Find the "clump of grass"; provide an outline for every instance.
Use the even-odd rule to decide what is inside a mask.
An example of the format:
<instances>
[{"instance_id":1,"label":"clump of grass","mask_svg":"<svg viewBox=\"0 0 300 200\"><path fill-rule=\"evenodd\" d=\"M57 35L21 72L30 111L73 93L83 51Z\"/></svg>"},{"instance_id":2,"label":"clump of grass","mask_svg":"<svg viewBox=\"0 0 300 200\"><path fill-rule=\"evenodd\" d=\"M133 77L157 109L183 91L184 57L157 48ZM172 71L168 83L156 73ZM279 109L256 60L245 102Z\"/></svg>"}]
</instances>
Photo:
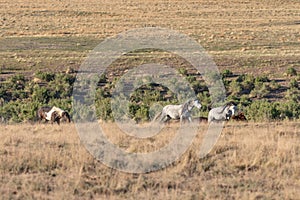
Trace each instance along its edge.
<instances>
[{"instance_id":1,"label":"clump of grass","mask_svg":"<svg viewBox=\"0 0 300 200\"><path fill-rule=\"evenodd\" d=\"M295 68L291 67L287 69L285 73L287 76L297 76L297 72Z\"/></svg>"}]
</instances>

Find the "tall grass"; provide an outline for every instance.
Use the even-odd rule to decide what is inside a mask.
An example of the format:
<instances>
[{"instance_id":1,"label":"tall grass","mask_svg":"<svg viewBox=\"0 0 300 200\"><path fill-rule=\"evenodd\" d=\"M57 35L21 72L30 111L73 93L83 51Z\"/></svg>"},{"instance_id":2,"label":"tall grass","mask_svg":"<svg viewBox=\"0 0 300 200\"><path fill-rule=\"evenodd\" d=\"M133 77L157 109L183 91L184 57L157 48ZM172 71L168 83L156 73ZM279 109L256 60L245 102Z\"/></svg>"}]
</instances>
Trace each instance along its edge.
<instances>
[{"instance_id":1,"label":"tall grass","mask_svg":"<svg viewBox=\"0 0 300 200\"><path fill-rule=\"evenodd\" d=\"M299 195L300 181L300 124L296 122L278 122L276 123L227 123L218 142L209 155L201 160L197 156L207 125L201 124L196 137L187 152L177 161L170 166L162 170L145 174L130 174L111 169L93 158L86 150L80 141L74 126L65 124L61 126L47 124L33 125L29 124L11 125L1 125L0 146L0 191L4 199L44 198L51 199L86 199L90 198L131 199L141 198L154 199L239 199L296 199ZM105 123L101 125L109 140L123 149L130 152L148 152L156 150L169 143L178 125L170 123L163 132L151 138L138 140L126 135L113 123Z\"/></svg>"}]
</instances>

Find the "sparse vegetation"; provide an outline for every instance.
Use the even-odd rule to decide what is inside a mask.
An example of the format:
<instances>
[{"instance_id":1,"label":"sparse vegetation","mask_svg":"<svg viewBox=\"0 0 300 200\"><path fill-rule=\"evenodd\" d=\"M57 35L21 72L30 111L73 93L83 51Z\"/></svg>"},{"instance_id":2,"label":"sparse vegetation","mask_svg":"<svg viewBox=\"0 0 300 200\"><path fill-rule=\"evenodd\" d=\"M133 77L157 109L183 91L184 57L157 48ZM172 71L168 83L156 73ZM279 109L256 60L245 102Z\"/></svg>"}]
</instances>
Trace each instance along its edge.
<instances>
[{"instance_id":1,"label":"sparse vegetation","mask_svg":"<svg viewBox=\"0 0 300 200\"><path fill-rule=\"evenodd\" d=\"M35 77L31 80L26 79L24 76L20 75L13 76L5 82L0 84L3 106L0 110L0 115L8 122L13 122L30 121L35 120L34 111L29 111L31 108L36 109L40 106L48 104L60 106L72 114L71 106L72 86L75 79L75 75L60 73L38 72L37 75L41 82L34 82ZM268 101L266 97L281 87L278 84L264 76L239 75L235 78L227 77L223 77L224 83L227 90L227 100L239 105L242 110L247 109L252 109L259 110L265 115L263 116L257 112L247 112L249 119L258 120L278 120L283 119L280 115L285 111L267 114L272 111L271 107L277 105L277 101ZM173 103L178 103L178 97L174 93L164 86L157 84L145 84L141 83L139 88L132 93L128 105L131 118L139 122L144 122L150 120L149 111L153 103L158 103L165 106L166 102ZM111 82L107 80L106 75L101 75L95 97L96 117L100 119L114 121L111 108L111 93L115 86L116 78ZM211 105L211 98L205 82L200 77L186 75L189 83L203 105L202 111L194 113L198 116L207 114ZM289 83L289 87L285 93L285 103L294 102L299 101L300 95L297 79L292 79ZM91 116L93 107L83 109L79 112L81 116ZM185 91L184 86L177 80L169 80L180 90ZM299 119L300 116L297 110L289 119ZM89 102L88 105L93 105L93 99L85 99L85 103ZM262 99L265 102L273 106L259 105ZM217 79L217 75L211 75L214 81ZM91 80L86 80L85 84L89 84ZM78 119L79 114L76 114L75 118Z\"/></svg>"},{"instance_id":2,"label":"sparse vegetation","mask_svg":"<svg viewBox=\"0 0 300 200\"><path fill-rule=\"evenodd\" d=\"M286 75L289 76L297 76L297 72L295 68L291 67L286 70Z\"/></svg>"},{"instance_id":3,"label":"sparse vegetation","mask_svg":"<svg viewBox=\"0 0 300 200\"><path fill-rule=\"evenodd\" d=\"M288 1L282 2L269 0L239 1L155 1L101 1L91 0L85 3L78 1L71 2L63 0L57 4L47 0L41 4L31 1L11 1L5 0L1 2L0 61L0 123L0 144L0 190L2 199L297 199L300 195L300 173L299 120L300 116L299 67L299 20L295 19L299 14L300 1ZM172 67L188 82L203 105L201 112L192 112L195 117L206 117L209 109L214 103L208 91L209 87L222 78L227 94L227 100L236 103L250 121L246 123L227 122L216 145L207 157L200 159L197 154L207 128L207 124L201 123L197 135L189 149L172 165L162 170L145 174L128 174L109 168L93 158L83 146L77 134L74 124L48 125L34 123L37 107L44 105L55 105L68 111L74 119L84 118L88 120L101 119L101 126L112 143L129 152L138 152L145 153L155 151L169 144L173 137L178 124L174 123L167 124L160 134L146 139L139 139L126 135L113 122L113 111L111 105L112 92L120 79L130 68L149 63L158 63ZM76 73L90 51L103 40L127 30L145 27L162 27L171 29L187 35L199 43L212 58L222 74L208 73L208 82L204 82L200 74L184 58L162 50L147 49L134 51L122 56L110 65L100 78L94 99L86 98L78 102L79 112L73 114L71 94ZM178 102L183 93L176 94L161 85L149 85L140 81L139 88L129 97L130 117L139 122L138 126L146 126L149 118L165 104ZM167 81L182 91L187 88L179 79L174 78ZM122 117L124 106L119 98L118 116ZM186 46L178 46L181 52ZM216 94L216 98L221 98L221 94Z\"/></svg>"}]
</instances>

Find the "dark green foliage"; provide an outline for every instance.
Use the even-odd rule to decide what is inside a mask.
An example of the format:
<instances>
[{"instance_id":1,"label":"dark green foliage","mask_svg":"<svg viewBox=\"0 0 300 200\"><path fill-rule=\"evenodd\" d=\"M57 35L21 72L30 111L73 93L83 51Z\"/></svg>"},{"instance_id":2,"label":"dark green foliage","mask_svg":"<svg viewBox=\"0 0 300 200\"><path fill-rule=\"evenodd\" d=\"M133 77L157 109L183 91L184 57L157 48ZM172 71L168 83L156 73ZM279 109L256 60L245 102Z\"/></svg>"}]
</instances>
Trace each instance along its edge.
<instances>
[{"instance_id":1,"label":"dark green foliage","mask_svg":"<svg viewBox=\"0 0 300 200\"><path fill-rule=\"evenodd\" d=\"M36 72L35 77L42 81L38 83L27 79L22 75L15 75L9 78L4 82L0 83L0 95L2 104L0 112L0 116L4 118L5 121L12 122L16 122L29 121L36 120L38 107L45 105L52 105L60 107L65 110L70 111L71 107L72 83L73 84L75 79L75 75L64 74L60 73L58 74L46 72Z\"/></svg>"},{"instance_id":2,"label":"dark green foliage","mask_svg":"<svg viewBox=\"0 0 300 200\"><path fill-rule=\"evenodd\" d=\"M265 100L259 100L257 101L253 101L249 106L245 108L246 115L249 120L260 121L272 120L287 119L299 119L300 117L300 104L294 101L282 102L269 102Z\"/></svg>"},{"instance_id":3,"label":"dark green foliage","mask_svg":"<svg viewBox=\"0 0 300 200\"><path fill-rule=\"evenodd\" d=\"M43 72L39 71L35 73L35 77L47 82L49 82L55 79L55 73L49 72Z\"/></svg>"},{"instance_id":4,"label":"dark green foliage","mask_svg":"<svg viewBox=\"0 0 300 200\"><path fill-rule=\"evenodd\" d=\"M255 101L251 104L245 109L246 113L246 117L247 116L249 120L260 121L262 121L274 119L278 118L280 114L280 112L278 108L278 104L276 103L272 103L265 100L257 100L259 101Z\"/></svg>"},{"instance_id":5,"label":"dark green foliage","mask_svg":"<svg viewBox=\"0 0 300 200\"><path fill-rule=\"evenodd\" d=\"M37 110L40 105L41 107L41 104L37 102L25 102L18 100L16 101L11 101L3 105L0 109L0 116L2 116L3 117L5 121L12 122L19 122L31 120L30 121L36 120L37 114Z\"/></svg>"},{"instance_id":6,"label":"dark green foliage","mask_svg":"<svg viewBox=\"0 0 300 200\"><path fill-rule=\"evenodd\" d=\"M33 101L37 102L41 102L43 104L47 104L49 101L51 96L50 95L50 90L45 87L41 87L38 85L37 84L34 88L32 95L32 97L31 95Z\"/></svg>"},{"instance_id":7,"label":"dark green foliage","mask_svg":"<svg viewBox=\"0 0 300 200\"><path fill-rule=\"evenodd\" d=\"M223 78L225 78L233 76L233 74L230 70L226 69L223 71L222 70L222 74L221 72Z\"/></svg>"},{"instance_id":8,"label":"dark green foliage","mask_svg":"<svg viewBox=\"0 0 300 200\"><path fill-rule=\"evenodd\" d=\"M282 103L279 105L280 113L280 118L283 119L299 119L300 117L300 105L298 100L298 102L294 101L287 101L289 102Z\"/></svg>"},{"instance_id":9,"label":"dark green foliage","mask_svg":"<svg viewBox=\"0 0 300 200\"><path fill-rule=\"evenodd\" d=\"M84 120L89 121L97 119L108 120L121 119L130 117L138 122L150 120L162 107L168 104L177 104L186 97L187 85L178 79L170 79L170 84L179 90L175 95L169 88L155 83L139 84L139 87L128 97L120 96L115 99L115 104L112 104L112 92L116 84L120 79L116 78L110 83L107 77L103 74L98 81L98 86L93 96L86 95L85 87L81 93L85 98L75 104L78 106L75 114L72 108L72 96L73 84L75 80L75 75L61 73L41 72L37 72L34 78L38 78L38 81L30 80L22 75L15 75L0 83L0 117L8 122L35 121L38 107L47 105L59 107L69 112L74 120ZM212 72L207 74L206 82L195 75L187 75L187 70L183 68L178 71L184 75L200 101L202 105L201 111L193 110L193 116L207 116L208 113L212 106L220 106L214 104L218 101L225 102L234 102L240 109L244 111L248 119L256 121L265 120L296 119L300 119L300 108L299 104L300 98L299 86L297 77L291 80L284 94L284 101L279 103L266 100L271 92L280 89L284 89L276 81L271 81L265 76L261 76L255 77L251 75L244 74L237 77L228 70L224 70L221 77L217 74ZM208 87L218 83L222 79L227 91L227 99L223 99L222 91L217 90L213 90L214 96L211 95ZM93 78L82 81L83 86L88 84L92 84ZM154 112L152 106L158 106ZM123 103L125 98L127 103Z\"/></svg>"}]
</instances>

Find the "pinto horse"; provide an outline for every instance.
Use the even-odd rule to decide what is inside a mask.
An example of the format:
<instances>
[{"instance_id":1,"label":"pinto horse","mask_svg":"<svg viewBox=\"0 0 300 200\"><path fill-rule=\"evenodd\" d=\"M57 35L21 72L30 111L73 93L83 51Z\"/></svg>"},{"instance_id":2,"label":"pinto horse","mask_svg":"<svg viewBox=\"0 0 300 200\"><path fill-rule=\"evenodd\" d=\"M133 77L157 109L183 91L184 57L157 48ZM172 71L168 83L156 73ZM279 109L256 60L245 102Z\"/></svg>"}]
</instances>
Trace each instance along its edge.
<instances>
[{"instance_id":1,"label":"pinto horse","mask_svg":"<svg viewBox=\"0 0 300 200\"><path fill-rule=\"evenodd\" d=\"M39 121L40 122L44 119L46 122L51 121L51 123L55 123L60 124L60 120L62 119L66 119L69 123L71 122L70 115L65 111L57 107L53 106L53 107L46 106L44 107L39 108L37 113Z\"/></svg>"}]
</instances>

